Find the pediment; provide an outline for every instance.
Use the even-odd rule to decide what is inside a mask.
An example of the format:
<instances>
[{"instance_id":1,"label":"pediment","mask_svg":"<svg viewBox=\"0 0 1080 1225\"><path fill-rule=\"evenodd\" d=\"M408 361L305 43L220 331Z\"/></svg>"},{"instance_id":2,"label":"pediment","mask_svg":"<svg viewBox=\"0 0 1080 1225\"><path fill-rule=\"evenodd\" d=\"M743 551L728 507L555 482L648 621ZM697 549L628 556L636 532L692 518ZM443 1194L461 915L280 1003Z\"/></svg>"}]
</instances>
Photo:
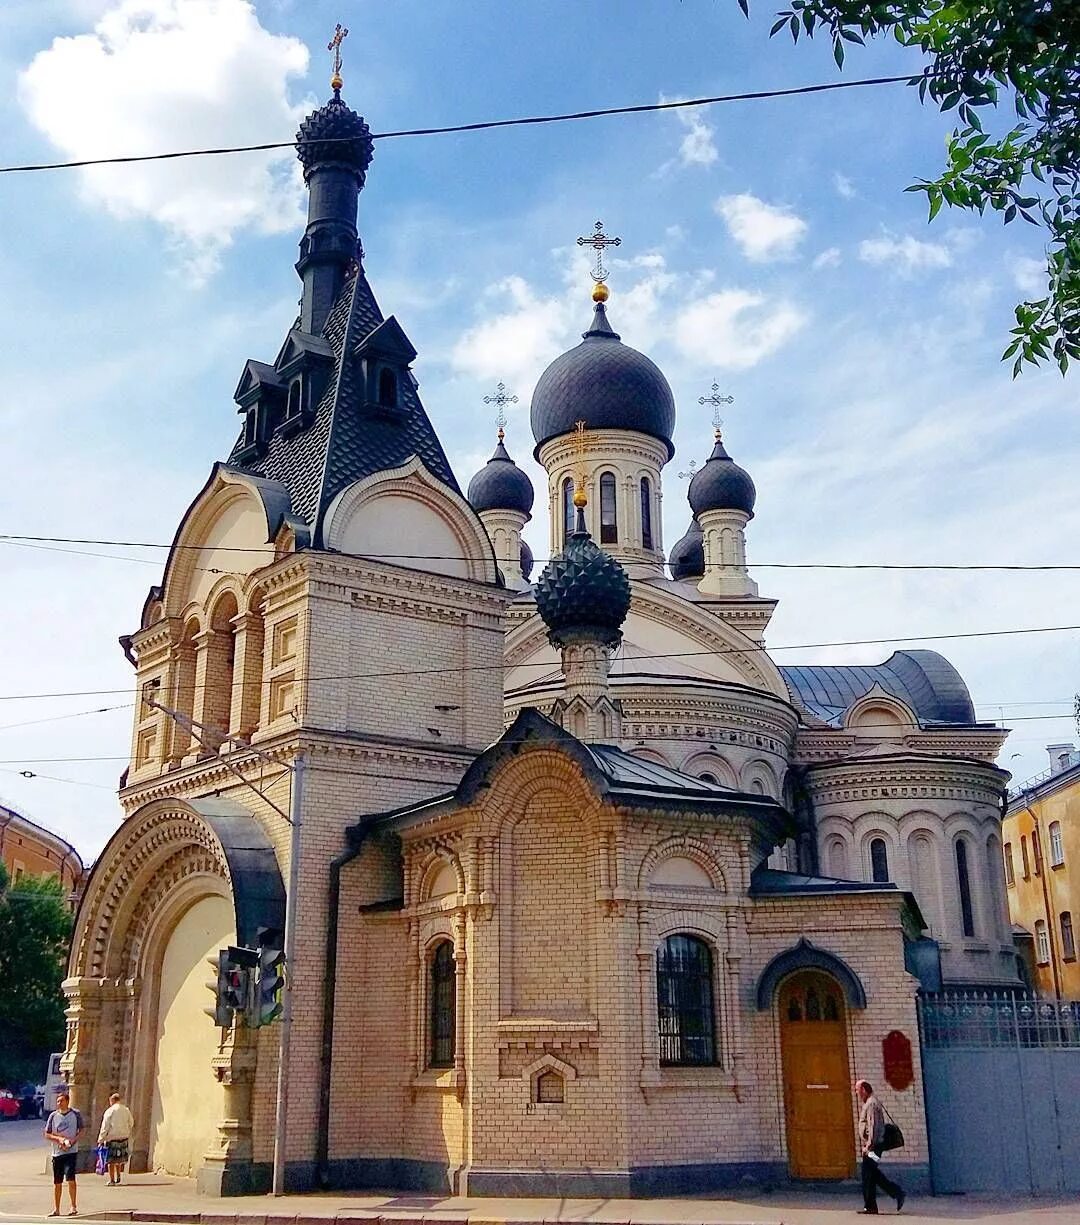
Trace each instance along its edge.
<instances>
[{"instance_id":1,"label":"pediment","mask_svg":"<svg viewBox=\"0 0 1080 1225\"><path fill-rule=\"evenodd\" d=\"M258 393L265 388L281 392L284 388L284 382L275 368L265 363L248 358L233 397L236 402L241 404L248 399L257 398Z\"/></svg>"},{"instance_id":2,"label":"pediment","mask_svg":"<svg viewBox=\"0 0 1080 1225\"><path fill-rule=\"evenodd\" d=\"M290 331L275 362L275 369L282 374L293 373L297 369L307 365L325 363L333 360L333 351L328 341L323 337L303 332L297 327Z\"/></svg>"},{"instance_id":3,"label":"pediment","mask_svg":"<svg viewBox=\"0 0 1080 1225\"><path fill-rule=\"evenodd\" d=\"M354 352L359 356L370 353L398 361L407 366L417 357L417 352L395 316L391 315L357 343Z\"/></svg>"}]
</instances>

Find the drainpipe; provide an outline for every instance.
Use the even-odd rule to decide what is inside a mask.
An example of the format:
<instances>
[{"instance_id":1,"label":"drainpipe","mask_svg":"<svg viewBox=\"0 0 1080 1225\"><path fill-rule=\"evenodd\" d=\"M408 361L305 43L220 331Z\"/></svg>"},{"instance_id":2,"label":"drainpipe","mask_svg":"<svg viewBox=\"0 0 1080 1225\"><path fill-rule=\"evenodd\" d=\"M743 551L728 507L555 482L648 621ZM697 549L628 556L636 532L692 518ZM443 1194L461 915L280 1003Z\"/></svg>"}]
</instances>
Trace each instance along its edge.
<instances>
[{"instance_id":1,"label":"drainpipe","mask_svg":"<svg viewBox=\"0 0 1080 1225\"><path fill-rule=\"evenodd\" d=\"M1047 880L1047 870L1046 845L1043 840L1041 822L1028 801L1028 792L1022 792L1022 803L1032 818L1038 847L1033 846L1035 864L1038 868L1044 907L1044 920L1047 926L1054 994L1057 1001L1062 1000L1055 922L1050 902ZM1038 943L1036 937L1036 958L1038 955Z\"/></svg>"}]
</instances>

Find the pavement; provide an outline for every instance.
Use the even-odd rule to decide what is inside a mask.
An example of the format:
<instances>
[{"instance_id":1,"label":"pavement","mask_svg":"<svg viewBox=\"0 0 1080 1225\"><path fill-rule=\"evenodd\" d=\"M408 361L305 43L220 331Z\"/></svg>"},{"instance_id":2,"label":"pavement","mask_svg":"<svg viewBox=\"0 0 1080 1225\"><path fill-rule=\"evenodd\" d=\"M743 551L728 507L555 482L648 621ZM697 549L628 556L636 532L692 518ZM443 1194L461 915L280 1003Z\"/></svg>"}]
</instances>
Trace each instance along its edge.
<instances>
[{"instance_id":1,"label":"pavement","mask_svg":"<svg viewBox=\"0 0 1080 1225\"><path fill-rule=\"evenodd\" d=\"M81 1175L78 1185L79 1217L84 1220L195 1225L560 1225L830 1225L854 1218L861 1199L855 1185L823 1190L782 1189L697 1197L658 1199L563 1199L448 1197L393 1193L320 1194L213 1199L197 1194L193 1180L157 1174L134 1175L118 1188L109 1188L101 1177ZM46 1221L52 1193L39 1121L0 1123L0 1225ZM968 1195L910 1198L901 1216L913 1224L936 1222L984 1222L996 1225L1080 1225L1080 1197L1010 1198ZM882 1216L894 1216L891 1201L882 1200ZM66 1190L62 1210L67 1208Z\"/></svg>"}]
</instances>

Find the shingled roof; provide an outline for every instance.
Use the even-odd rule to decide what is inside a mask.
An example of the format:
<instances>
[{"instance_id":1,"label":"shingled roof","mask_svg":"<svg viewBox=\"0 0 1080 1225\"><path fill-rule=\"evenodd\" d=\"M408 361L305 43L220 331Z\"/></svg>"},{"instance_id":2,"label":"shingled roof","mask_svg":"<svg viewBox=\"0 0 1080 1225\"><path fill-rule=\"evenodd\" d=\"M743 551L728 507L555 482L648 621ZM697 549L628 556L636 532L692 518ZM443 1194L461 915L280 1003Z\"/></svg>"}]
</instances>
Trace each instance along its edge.
<instances>
[{"instance_id":1,"label":"shingled roof","mask_svg":"<svg viewBox=\"0 0 1080 1225\"><path fill-rule=\"evenodd\" d=\"M366 411L357 349L386 322L361 265L358 261L352 268L328 316L321 337L306 336L295 324L274 365L279 370L297 344L314 349L329 344L332 364L326 387L306 427L291 435L274 429L261 456L245 460L243 431L228 458L230 467L283 484L290 494L292 514L311 526L313 545L323 545L323 517L334 496L358 479L403 465L415 455L436 478L460 495L460 490L443 449L420 400L411 374L399 380L401 411L390 416Z\"/></svg>"}]
</instances>

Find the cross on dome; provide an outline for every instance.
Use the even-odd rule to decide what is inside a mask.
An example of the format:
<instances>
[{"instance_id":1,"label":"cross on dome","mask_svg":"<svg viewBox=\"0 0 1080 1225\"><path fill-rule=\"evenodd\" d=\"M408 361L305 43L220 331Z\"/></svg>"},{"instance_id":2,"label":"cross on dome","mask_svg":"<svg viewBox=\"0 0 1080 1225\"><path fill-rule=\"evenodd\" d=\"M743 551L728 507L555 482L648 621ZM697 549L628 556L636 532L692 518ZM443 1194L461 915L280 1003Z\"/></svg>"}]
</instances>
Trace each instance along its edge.
<instances>
[{"instance_id":1,"label":"cross on dome","mask_svg":"<svg viewBox=\"0 0 1080 1225\"><path fill-rule=\"evenodd\" d=\"M327 46L327 50L332 53L332 68L331 87L337 94L341 90L343 83L341 72L342 61L341 54L341 45L350 32L338 22L335 27L335 32Z\"/></svg>"},{"instance_id":2,"label":"cross on dome","mask_svg":"<svg viewBox=\"0 0 1080 1225\"><path fill-rule=\"evenodd\" d=\"M588 237L579 236L576 241L578 246L592 246L595 252L595 266L590 275L594 281L593 300L599 303L606 301L609 295L606 283L608 272L603 263L603 252L606 247L615 247L621 245L621 237L609 237L604 234L602 221L595 222L594 233Z\"/></svg>"},{"instance_id":3,"label":"cross on dome","mask_svg":"<svg viewBox=\"0 0 1080 1225\"><path fill-rule=\"evenodd\" d=\"M721 395L718 382L714 382L711 386L711 394L707 396L699 396L698 403L703 406L709 404L713 405L713 421L715 436L720 438L720 428L724 422L720 415L720 405L725 404L732 404L735 396L729 395Z\"/></svg>"},{"instance_id":4,"label":"cross on dome","mask_svg":"<svg viewBox=\"0 0 1080 1225\"><path fill-rule=\"evenodd\" d=\"M496 422L498 429L498 437L500 441L504 438L504 434L507 418L505 409L508 404L518 403L518 396L514 394L508 394L504 383L500 381L496 386L495 395L485 395L482 400L486 404L493 404L497 406Z\"/></svg>"}]
</instances>

